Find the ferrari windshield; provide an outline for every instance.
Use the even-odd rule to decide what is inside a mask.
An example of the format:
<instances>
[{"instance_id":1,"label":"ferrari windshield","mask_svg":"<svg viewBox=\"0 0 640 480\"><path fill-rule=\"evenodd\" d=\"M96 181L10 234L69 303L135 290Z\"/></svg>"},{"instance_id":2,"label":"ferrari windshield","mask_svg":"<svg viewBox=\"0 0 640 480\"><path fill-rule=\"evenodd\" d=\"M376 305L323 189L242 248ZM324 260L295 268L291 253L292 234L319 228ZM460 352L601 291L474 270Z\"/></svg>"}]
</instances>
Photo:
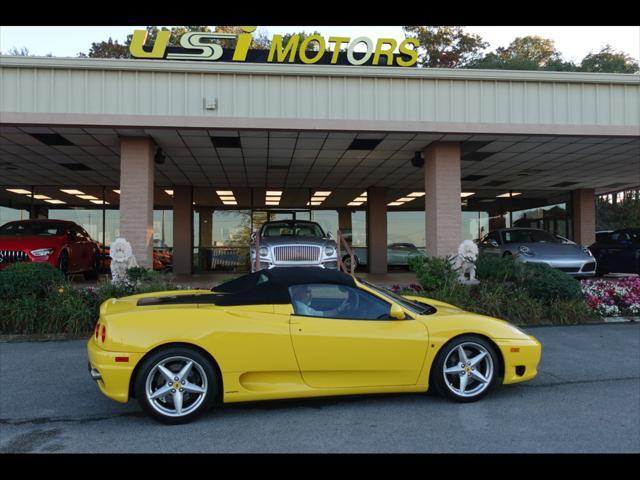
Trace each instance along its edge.
<instances>
[{"instance_id":1,"label":"ferrari windshield","mask_svg":"<svg viewBox=\"0 0 640 480\"><path fill-rule=\"evenodd\" d=\"M48 222L10 222L0 227L0 235L13 236L21 235L38 236L44 236L46 237L63 235L65 231L65 225L60 223Z\"/></svg>"},{"instance_id":2,"label":"ferrari windshield","mask_svg":"<svg viewBox=\"0 0 640 480\"><path fill-rule=\"evenodd\" d=\"M394 293L389 290L381 288L361 279L357 279L361 283L381 294L411 311L416 314L422 315L435 313L436 309L429 305L420 302L416 302L403 297Z\"/></svg>"},{"instance_id":3,"label":"ferrari windshield","mask_svg":"<svg viewBox=\"0 0 640 480\"><path fill-rule=\"evenodd\" d=\"M520 230L507 230L502 232L505 244L516 243L516 244L523 243L562 243L559 239L547 232L542 230L528 229L524 229Z\"/></svg>"},{"instance_id":4,"label":"ferrari windshield","mask_svg":"<svg viewBox=\"0 0 640 480\"><path fill-rule=\"evenodd\" d=\"M261 235L263 237L278 237L282 236L295 237L311 237L322 238L324 237L324 233L322 229L318 224L311 222L275 222L264 224Z\"/></svg>"}]
</instances>

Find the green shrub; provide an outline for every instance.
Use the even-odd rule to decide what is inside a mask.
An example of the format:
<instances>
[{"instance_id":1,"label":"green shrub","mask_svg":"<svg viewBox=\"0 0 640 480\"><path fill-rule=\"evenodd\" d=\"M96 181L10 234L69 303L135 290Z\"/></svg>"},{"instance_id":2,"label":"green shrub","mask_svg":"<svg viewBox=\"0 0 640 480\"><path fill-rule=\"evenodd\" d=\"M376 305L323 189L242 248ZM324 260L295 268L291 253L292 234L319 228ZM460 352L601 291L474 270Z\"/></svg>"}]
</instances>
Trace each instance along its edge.
<instances>
[{"instance_id":1,"label":"green shrub","mask_svg":"<svg viewBox=\"0 0 640 480\"><path fill-rule=\"evenodd\" d=\"M491 280L500 282L513 281L516 279L516 263L513 256L500 257L491 255L480 255L476 261L476 278L480 280Z\"/></svg>"},{"instance_id":2,"label":"green shrub","mask_svg":"<svg viewBox=\"0 0 640 480\"><path fill-rule=\"evenodd\" d=\"M530 296L543 302L549 304L558 300L582 300L582 293L578 282L570 276L563 272L541 263L526 263L517 265L516 272L516 283L526 289Z\"/></svg>"},{"instance_id":3,"label":"green shrub","mask_svg":"<svg viewBox=\"0 0 640 480\"><path fill-rule=\"evenodd\" d=\"M429 291L443 290L445 292L457 286L457 280L458 274L453 268L451 257L416 257L410 260L409 266L416 274L418 281L424 290Z\"/></svg>"},{"instance_id":4,"label":"green shrub","mask_svg":"<svg viewBox=\"0 0 640 480\"><path fill-rule=\"evenodd\" d=\"M9 265L6 269L0 270L0 298L6 301L10 299L23 297L29 295L33 295L39 298L43 298L52 290L60 286L65 282L63 274L59 270L47 263L41 263L20 262Z\"/></svg>"}]
</instances>

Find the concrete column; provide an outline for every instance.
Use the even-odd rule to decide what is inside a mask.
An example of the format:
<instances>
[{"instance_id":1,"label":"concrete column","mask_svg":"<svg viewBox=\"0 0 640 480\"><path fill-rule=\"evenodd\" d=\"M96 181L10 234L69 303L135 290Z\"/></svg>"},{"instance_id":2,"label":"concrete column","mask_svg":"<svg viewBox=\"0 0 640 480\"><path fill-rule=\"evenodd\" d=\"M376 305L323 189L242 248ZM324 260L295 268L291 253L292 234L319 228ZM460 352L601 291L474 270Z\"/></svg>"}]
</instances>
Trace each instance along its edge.
<instances>
[{"instance_id":1,"label":"concrete column","mask_svg":"<svg viewBox=\"0 0 640 480\"><path fill-rule=\"evenodd\" d=\"M192 274L193 256L193 190L191 186L174 186L173 207L173 271L177 274Z\"/></svg>"},{"instance_id":2,"label":"concrete column","mask_svg":"<svg viewBox=\"0 0 640 480\"><path fill-rule=\"evenodd\" d=\"M429 256L436 256L457 255L458 247L461 241L461 172L460 147L458 143L435 143L428 146L424 151L424 158L426 226L426 251Z\"/></svg>"},{"instance_id":3,"label":"concrete column","mask_svg":"<svg viewBox=\"0 0 640 480\"><path fill-rule=\"evenodd\" d=\"M153 268L152 257L154 184L154 166L155 144L150 138L136 137L122 137L120 146L121 150L120 173L120 236L131 243L135 257L139 265L148 268Z\"/></svg>"},{"instance_id":4,"label":"concrete column","mask_svg":"<svg viewBox=\"0 0 640 480\"><path fill-rule=\"evenodd\" d=\"M595 189L579 189L572 192L572 213L573 235L573 240L577 243L588 246L595 242L596 220Z\"/></svg>"},{"instance_id":5,"label":"concrete column","mask_svg":"<svg viewBox=\"0 0 640 480\"><path fill-rule=\"evenodd\" d=\"M373 187L368 189L367 214L367 248L369 273L387 273L387 209L386 188Z\"/></svg>"}]
</instances>

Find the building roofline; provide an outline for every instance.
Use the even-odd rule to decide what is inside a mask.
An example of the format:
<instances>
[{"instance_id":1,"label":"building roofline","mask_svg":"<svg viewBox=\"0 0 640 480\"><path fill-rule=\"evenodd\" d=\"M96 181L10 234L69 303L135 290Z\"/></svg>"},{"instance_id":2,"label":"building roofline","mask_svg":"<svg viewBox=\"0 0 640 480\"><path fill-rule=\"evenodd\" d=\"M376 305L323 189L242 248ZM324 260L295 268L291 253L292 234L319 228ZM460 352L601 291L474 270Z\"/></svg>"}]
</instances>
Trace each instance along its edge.
<instances>
[{"instance_id":1,"label":"building roofline","mask_svg":"<svg viewBox=\"0 0 640 480\"><path fill-rule=\"evenodd\" d=\"M640 73L628 74L534 71L496 70L431 68L315 65L189 61L177 61L134 59L114 59L59 57L40 57L0 56L0 67L19 68L102 70L111 70L145 72L209 73L216 74L269 75L393 78L407 78L433 80L479 80L541 82L596 83L640 85Z\"/></svg>"}]
</instances>

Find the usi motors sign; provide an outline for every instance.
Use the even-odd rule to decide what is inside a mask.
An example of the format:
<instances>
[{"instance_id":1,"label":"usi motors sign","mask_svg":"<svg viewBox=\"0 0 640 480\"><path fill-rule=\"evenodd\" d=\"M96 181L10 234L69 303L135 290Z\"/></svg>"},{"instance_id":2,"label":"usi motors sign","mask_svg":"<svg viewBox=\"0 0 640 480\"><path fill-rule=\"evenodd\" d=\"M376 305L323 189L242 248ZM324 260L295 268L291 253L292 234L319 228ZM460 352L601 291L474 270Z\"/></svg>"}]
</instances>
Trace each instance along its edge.
<instances>
[{"instance_id":1,"label":"usi motors sign","mask_svg":"<svg viewBox=\"0 0 640 480\"><path fill-rule=\"evenodd\" d=\"M273 35L269 50L249 49L257 26L242 26L240 34L217 32L187 32L179 39L180 46L169 46L170 31L158 31L154 45L146 45L148 33L144 30L134 31L130 49L132 57L142 59L251 62L352 65L396 66L411 67L416 65L418 40L413 38L407 38L398 44L397 40L390 38L381 38L374 41L366 36L356 38L333 36L326 38L320 35L312 35L303 39L298 35L293 35L285 41L281 35ZM222 40L236 40L233 48L225 48L218 42Z\"/></svg>"}]
</instances>

